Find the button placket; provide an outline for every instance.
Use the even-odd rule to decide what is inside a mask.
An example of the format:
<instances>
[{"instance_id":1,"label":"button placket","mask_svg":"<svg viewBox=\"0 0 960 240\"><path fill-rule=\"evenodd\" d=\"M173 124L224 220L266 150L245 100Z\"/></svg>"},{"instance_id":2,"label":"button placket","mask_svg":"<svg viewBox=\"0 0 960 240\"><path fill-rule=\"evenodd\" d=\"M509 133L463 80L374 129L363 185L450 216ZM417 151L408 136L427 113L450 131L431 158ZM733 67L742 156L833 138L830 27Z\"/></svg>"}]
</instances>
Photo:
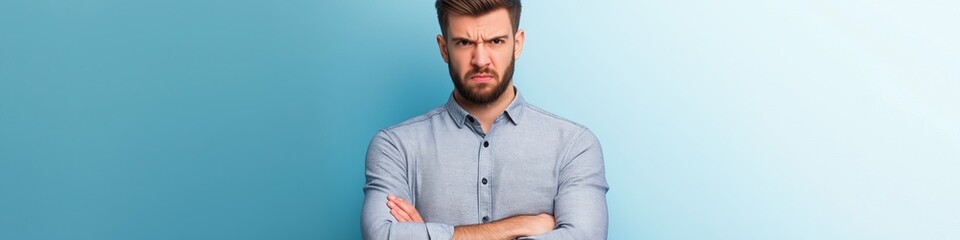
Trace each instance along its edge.
<instances>
[{"instance_id":1,"label":"button placket","mask_svg":"<svg viewBox=\"0 0 960 240\"><path fill-rule=\"evenodd\" d=\"M487 178L490 176L493 162L493 155L490 146L491 145L488 139L489 136L485 136L481 140L479 148L479 164L478 195L480 198L480 209L479 213L481 217L481 221L484 223L491 221L492 209L492 194L490 186L490 180Z\"/></svg>"}]
</instances>

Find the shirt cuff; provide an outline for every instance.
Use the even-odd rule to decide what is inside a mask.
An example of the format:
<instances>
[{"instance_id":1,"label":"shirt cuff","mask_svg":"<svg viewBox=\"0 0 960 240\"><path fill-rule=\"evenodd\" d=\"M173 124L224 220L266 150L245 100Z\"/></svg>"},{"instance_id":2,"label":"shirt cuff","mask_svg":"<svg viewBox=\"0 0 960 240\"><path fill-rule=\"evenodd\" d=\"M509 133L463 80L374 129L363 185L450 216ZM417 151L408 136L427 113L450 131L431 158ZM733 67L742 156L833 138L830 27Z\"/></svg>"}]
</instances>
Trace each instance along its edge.
<instances>
[{"instance_id":1,"label":"shirt cuff","mask_svg":"<svg viewBox=\"0 0 960 240\"><path fill-rule=\"evenodd\" d=\"M451 240L453 235L454 230L454 226L446 224L438 223L427 223L425 224L429 239L434 240Z\"/></svg>"}]
</instances>

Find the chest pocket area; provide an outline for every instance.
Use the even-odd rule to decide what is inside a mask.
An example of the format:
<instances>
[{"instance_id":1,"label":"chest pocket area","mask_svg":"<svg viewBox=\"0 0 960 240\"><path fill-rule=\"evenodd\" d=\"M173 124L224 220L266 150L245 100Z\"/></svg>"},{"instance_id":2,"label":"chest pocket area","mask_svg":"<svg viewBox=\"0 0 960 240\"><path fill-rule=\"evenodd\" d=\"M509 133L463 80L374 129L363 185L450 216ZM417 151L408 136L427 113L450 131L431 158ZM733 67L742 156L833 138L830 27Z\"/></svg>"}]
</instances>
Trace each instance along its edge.
<instances>
[{"instance_id":1,"label":"chest pocket area","mask_svg":"<svg viewBox=\"0 0 960 240\"><path fill-rule=\"evenodd\" d=\"M496 181L490 181L497 186L492 186L494 190L493 195L494 200L497 204L496 214L502 216L509 216L521 214L553 213L553 202L558 190L557 174L555 170L554 159L543 159L529 158L527 159L513 159L504 163L498 174Z\"/></svg>"}]
</instances>

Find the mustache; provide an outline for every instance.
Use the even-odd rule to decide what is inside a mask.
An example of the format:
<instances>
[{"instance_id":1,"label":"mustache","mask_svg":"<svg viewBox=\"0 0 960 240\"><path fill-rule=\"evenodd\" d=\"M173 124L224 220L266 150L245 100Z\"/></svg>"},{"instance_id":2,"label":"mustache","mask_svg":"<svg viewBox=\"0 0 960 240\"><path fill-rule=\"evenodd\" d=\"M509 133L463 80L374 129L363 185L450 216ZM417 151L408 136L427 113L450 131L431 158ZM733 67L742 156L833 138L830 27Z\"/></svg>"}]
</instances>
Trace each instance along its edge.
<instances>
[{"instance_id":1,"label":"mustache","mask_svg":"<svg viewBox=\"0 0 960 240\"><path fill-rule=\"evenodd\" d=\"M464 79L469 79L471 76L483 74L485 75L489 75L498 80L500 76L497 72L490 68L474 68L472 69L466 73Z\"/></svg>"}]
</instances>

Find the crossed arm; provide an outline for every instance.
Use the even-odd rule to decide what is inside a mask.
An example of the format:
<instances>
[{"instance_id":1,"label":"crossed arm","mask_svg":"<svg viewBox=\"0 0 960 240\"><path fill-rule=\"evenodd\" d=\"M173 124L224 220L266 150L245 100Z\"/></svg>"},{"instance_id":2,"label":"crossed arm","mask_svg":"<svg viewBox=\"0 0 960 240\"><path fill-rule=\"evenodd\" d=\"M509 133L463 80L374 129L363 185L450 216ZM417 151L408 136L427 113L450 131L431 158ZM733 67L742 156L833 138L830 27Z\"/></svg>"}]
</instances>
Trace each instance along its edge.
<instances>
[{"instance_id":1,"label":"crossed arm","mask_svg":"<svg viewBox=\"0 0 960 240\"><path fill-rule=\"evenodd\" d=\"M555 221L552 215L546 214L540 214L536 215L519 215L496 221L484 224L460 226L454 227L453 240L459 240L486 239L511 239L539 235L553 230L555 225ZM399 197L388 195L387 205L390 209L391 214L400 222L425 223L413 205Z\"/></svg>"},{"instance_id":2,"label":"crossed arm","mask_svg":"<svg viewBox=\"0 0 960 240\"><path fill-rule=\"evenodd\" d=\"M406 162L399 148L399 144L385 131L379 132L371 142L367 154L366 170L367 182L364 188L365 199L361 220L364 239L512 239L520 237L534 239L606 239L607 213L605 194L608 188L605 180L602 156L599 143L589 130L583 130L577 137L564 155L561 165L558 192L554 200L553 216L547 214L514 216L483 224L459 226L453 226L448 224L424 221L412 204L403 199L392 194L408 197L407 191L411 189L406 180Z\"/></svg>"},{"instance_id":3,"label":"crossed arm","mask_svg":"<svg viewBox=\"0 0 960 240\"><path fill-rule=\"evenodd\" d=\"M408 239L412 240L443 239L469 240L474 239L514 239L540 235L554 230L557 224L553 216L548 214L528 215L518 215L483 224L455 226L434 222L426 222L412 204L402 198L393 195L383 194L379 191L372 193L368 190L363 209L362 224L364 239L384 239L401 240ZM381 197L371 197L372 194Z\"/></svg>"}]
</instances>

